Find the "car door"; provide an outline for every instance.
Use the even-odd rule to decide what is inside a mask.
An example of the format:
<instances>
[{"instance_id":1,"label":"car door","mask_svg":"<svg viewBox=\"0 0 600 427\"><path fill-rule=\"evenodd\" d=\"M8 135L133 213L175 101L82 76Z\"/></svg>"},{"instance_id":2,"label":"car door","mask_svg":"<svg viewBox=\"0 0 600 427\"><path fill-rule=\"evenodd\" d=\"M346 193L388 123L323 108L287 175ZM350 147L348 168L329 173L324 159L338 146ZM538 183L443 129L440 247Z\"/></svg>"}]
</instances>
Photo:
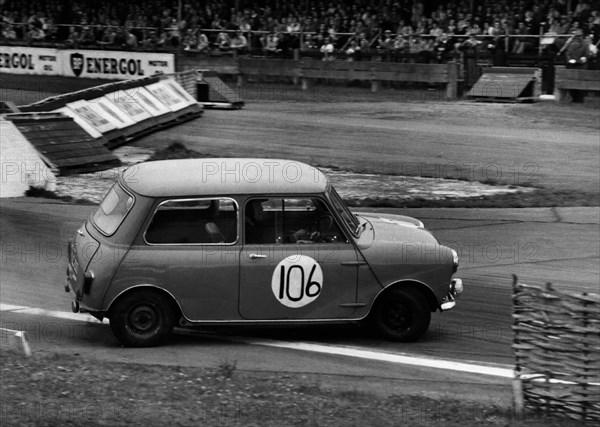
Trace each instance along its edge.
<instances>
[{"instance_id":1,"label":"car door","mask_svg":"<svg viewBox=\"0 0 600 427\"><path fill-rule=\"evenodd\" d=\"M176 298L186 318L193 321L208 320L239 320L238 301L239 277L239 262L241 247L239 236L239 211L236 201L230 198L212 198L174 199L164 201L157 206L143 234L129 252L122 263L113 282L117 288L126 286L149 285L164 289Z\"/></svg>"},{"instance_id":2,"label":"car door","mask_svg":"<svg viewBox=\"0 0 600 427\"><path fill-rule=\"evenodd\" d=\"M357 270L360 263L354 245L347 239L336 222L329 224L329 220L333 218L324 200L312 197L272 197L261 199L251 199L246 202L244 213L244 243L240 259L240 292L239 309L242 317L249 320L291 320L340 319L351 318L356 308ZM250 207L260 202L262 211L256 220L247 217L258 209ZM318 220L325 217L327 230L319 230Z\"/></svg>"}]
</instances>

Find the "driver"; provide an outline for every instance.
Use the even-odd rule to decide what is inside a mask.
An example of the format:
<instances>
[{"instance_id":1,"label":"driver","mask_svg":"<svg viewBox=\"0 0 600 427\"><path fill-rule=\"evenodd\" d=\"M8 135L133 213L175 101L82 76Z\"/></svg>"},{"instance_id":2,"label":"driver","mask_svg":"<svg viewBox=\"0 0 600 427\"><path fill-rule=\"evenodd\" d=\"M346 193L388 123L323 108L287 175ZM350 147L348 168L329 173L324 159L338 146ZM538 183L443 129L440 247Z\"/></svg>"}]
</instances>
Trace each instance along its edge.
<instances>
[{"instance_id":1,"label":"driver","mask_svg":"<svg viewBox=\"0 0 600 427\"><path fill-rule=\"evenodd\" d=\"M332 241L331 236L326 236L332 227L333 223L333 218L328 214L323 215L320 215L316 221L307 227L300 229L291 235L288 240L293 243L327 243Z\"/></svg>"},{"instance_id":2,"label":"driver","mask_svg":"<svg viewBox=\"0 0 600 427\"><path fill-rule=\"evenodd\" d=\"M246 243L251 244L256 244L275 243L275 231L273 227L268 224L264 210L263 203L267 199L255 199L250 201L246 204L245 211L245 227Z\"/></svg>"}]
</instances>

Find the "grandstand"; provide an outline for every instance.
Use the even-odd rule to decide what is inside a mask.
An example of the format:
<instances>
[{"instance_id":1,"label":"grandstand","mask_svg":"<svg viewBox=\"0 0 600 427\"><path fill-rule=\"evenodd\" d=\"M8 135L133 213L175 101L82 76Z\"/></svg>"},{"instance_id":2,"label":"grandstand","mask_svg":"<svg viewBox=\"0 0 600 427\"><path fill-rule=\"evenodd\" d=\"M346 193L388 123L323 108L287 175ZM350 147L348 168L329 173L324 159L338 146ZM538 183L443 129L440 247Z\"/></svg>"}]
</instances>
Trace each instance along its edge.
<instances>
[{"instance_id":1,"label":"grandstand","mask_svg":"<svg viewBox=\"0 0 600 427\"><path fill-rule=\"evenodd\" d=\"M5 0L2 6L0 40L3 44L54 45L65 47L155 51L174 51L192 54L234 54L230 42L237 29L244 33L248 46L244 53L288 57L298 52L305 56L319 56L327 38L336 52L330 58L358 60L376 53L384 60L402 60L403 55L421 56L428 60L443 60L451 56L455 49L474 49L515 54L527 54L543 49L560 51L572 31L579 28L590 37L590 43L597 44L600 36L600 1L560 0L499 0L420 1L416 0L376 0L283 2L268 0L215 0L211 1L135 0L128 2L99 2L88 0L37 0L28 2Z\"/></svg>"},{"instance_id":2,"label":"grandstand","mask_svg":"<svg viewBox=\"0 0 600 427\"><path fill-rule=\"evenodd\" d=\"M227 59L242 57L296 60L358 61L433 64L459 63L459 78L467 90L480 78L483 67L533 67L542 69L542 93L552 93L554 89L554 70L556 65L566 65L565 52L574 31L582 31L589 50L587 69L600 70L597 49L600 39L600 0L458 0L454 1L386 0L317 1L285 2L270 0L133 0L129 2L111 2L51 0L3 0L0 20L0 46L21 46L66 49L176 54L177 69L211 68L217 63L217 73L225 69L239 76L239 62L219 63L215 58ZM0 56L0 68L9 68L8 57L3 52ZM296 74L299 66L286 64L285 69L292 68ZM152 72L173 72L157 69Z\"/></svg>"}]
</instances>

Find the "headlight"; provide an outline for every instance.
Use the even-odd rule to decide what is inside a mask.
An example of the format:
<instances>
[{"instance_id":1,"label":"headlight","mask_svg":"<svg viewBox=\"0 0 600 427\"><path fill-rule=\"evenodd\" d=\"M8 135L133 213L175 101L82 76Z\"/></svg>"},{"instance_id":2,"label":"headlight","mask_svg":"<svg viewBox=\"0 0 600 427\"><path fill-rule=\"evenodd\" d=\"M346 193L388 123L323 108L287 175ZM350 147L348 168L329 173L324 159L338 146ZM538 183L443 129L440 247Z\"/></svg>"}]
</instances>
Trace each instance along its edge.
<instances>
[{"instance_id":1,"label":"headlight","mask_svg":"<svg viewBox=\"0 0 600 427\"><path fill-rule=\"evenodd\" d=\"M463 291L463 284L461 279L453 279L451 282L450 287L450 291L453 296L457 296L461 294Z\"/></svg>"},{"instance_id":2,"label":"headlight","mask_svg":"<svg viewBox=\"0 0 600 427\"><path fill-rule=\"evenodd\" d=\"M459 264L459 260L458 253L453 249L451 249L453 257L453 264L456 270Z\"/></svg>"}]
</instances>

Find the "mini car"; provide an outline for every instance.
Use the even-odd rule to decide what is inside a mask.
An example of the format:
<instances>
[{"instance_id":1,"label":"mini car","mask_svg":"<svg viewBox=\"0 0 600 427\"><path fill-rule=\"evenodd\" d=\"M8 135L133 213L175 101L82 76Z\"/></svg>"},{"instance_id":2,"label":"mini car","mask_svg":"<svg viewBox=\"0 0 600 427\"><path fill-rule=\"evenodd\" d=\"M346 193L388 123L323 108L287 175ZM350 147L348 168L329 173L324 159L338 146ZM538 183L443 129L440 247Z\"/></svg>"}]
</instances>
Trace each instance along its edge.
<instances>
[{"instance_id":1,"label":"mini car","mask_svg":"<svg viewBox=\"0 0 600 427\"><path fill-rule=\"evenodd\" d=\"M432 312L451 309L463 289L462 280L453 277L459 263L456 251L440 244L419 220L404 216L379 213L352 213L323 172L306 164L289 160L212 158L147 162L135 165L124 171L95 211L69 242L66 291L74 294L72 311L89 313L99 319L108 318L114 335L124 346L150 346L162 343L174 327L238 325L289 325L356 322L366 321L385 338L400 341L414 341L423 335L429 326Z\"/></svg>"}]
</instances>

